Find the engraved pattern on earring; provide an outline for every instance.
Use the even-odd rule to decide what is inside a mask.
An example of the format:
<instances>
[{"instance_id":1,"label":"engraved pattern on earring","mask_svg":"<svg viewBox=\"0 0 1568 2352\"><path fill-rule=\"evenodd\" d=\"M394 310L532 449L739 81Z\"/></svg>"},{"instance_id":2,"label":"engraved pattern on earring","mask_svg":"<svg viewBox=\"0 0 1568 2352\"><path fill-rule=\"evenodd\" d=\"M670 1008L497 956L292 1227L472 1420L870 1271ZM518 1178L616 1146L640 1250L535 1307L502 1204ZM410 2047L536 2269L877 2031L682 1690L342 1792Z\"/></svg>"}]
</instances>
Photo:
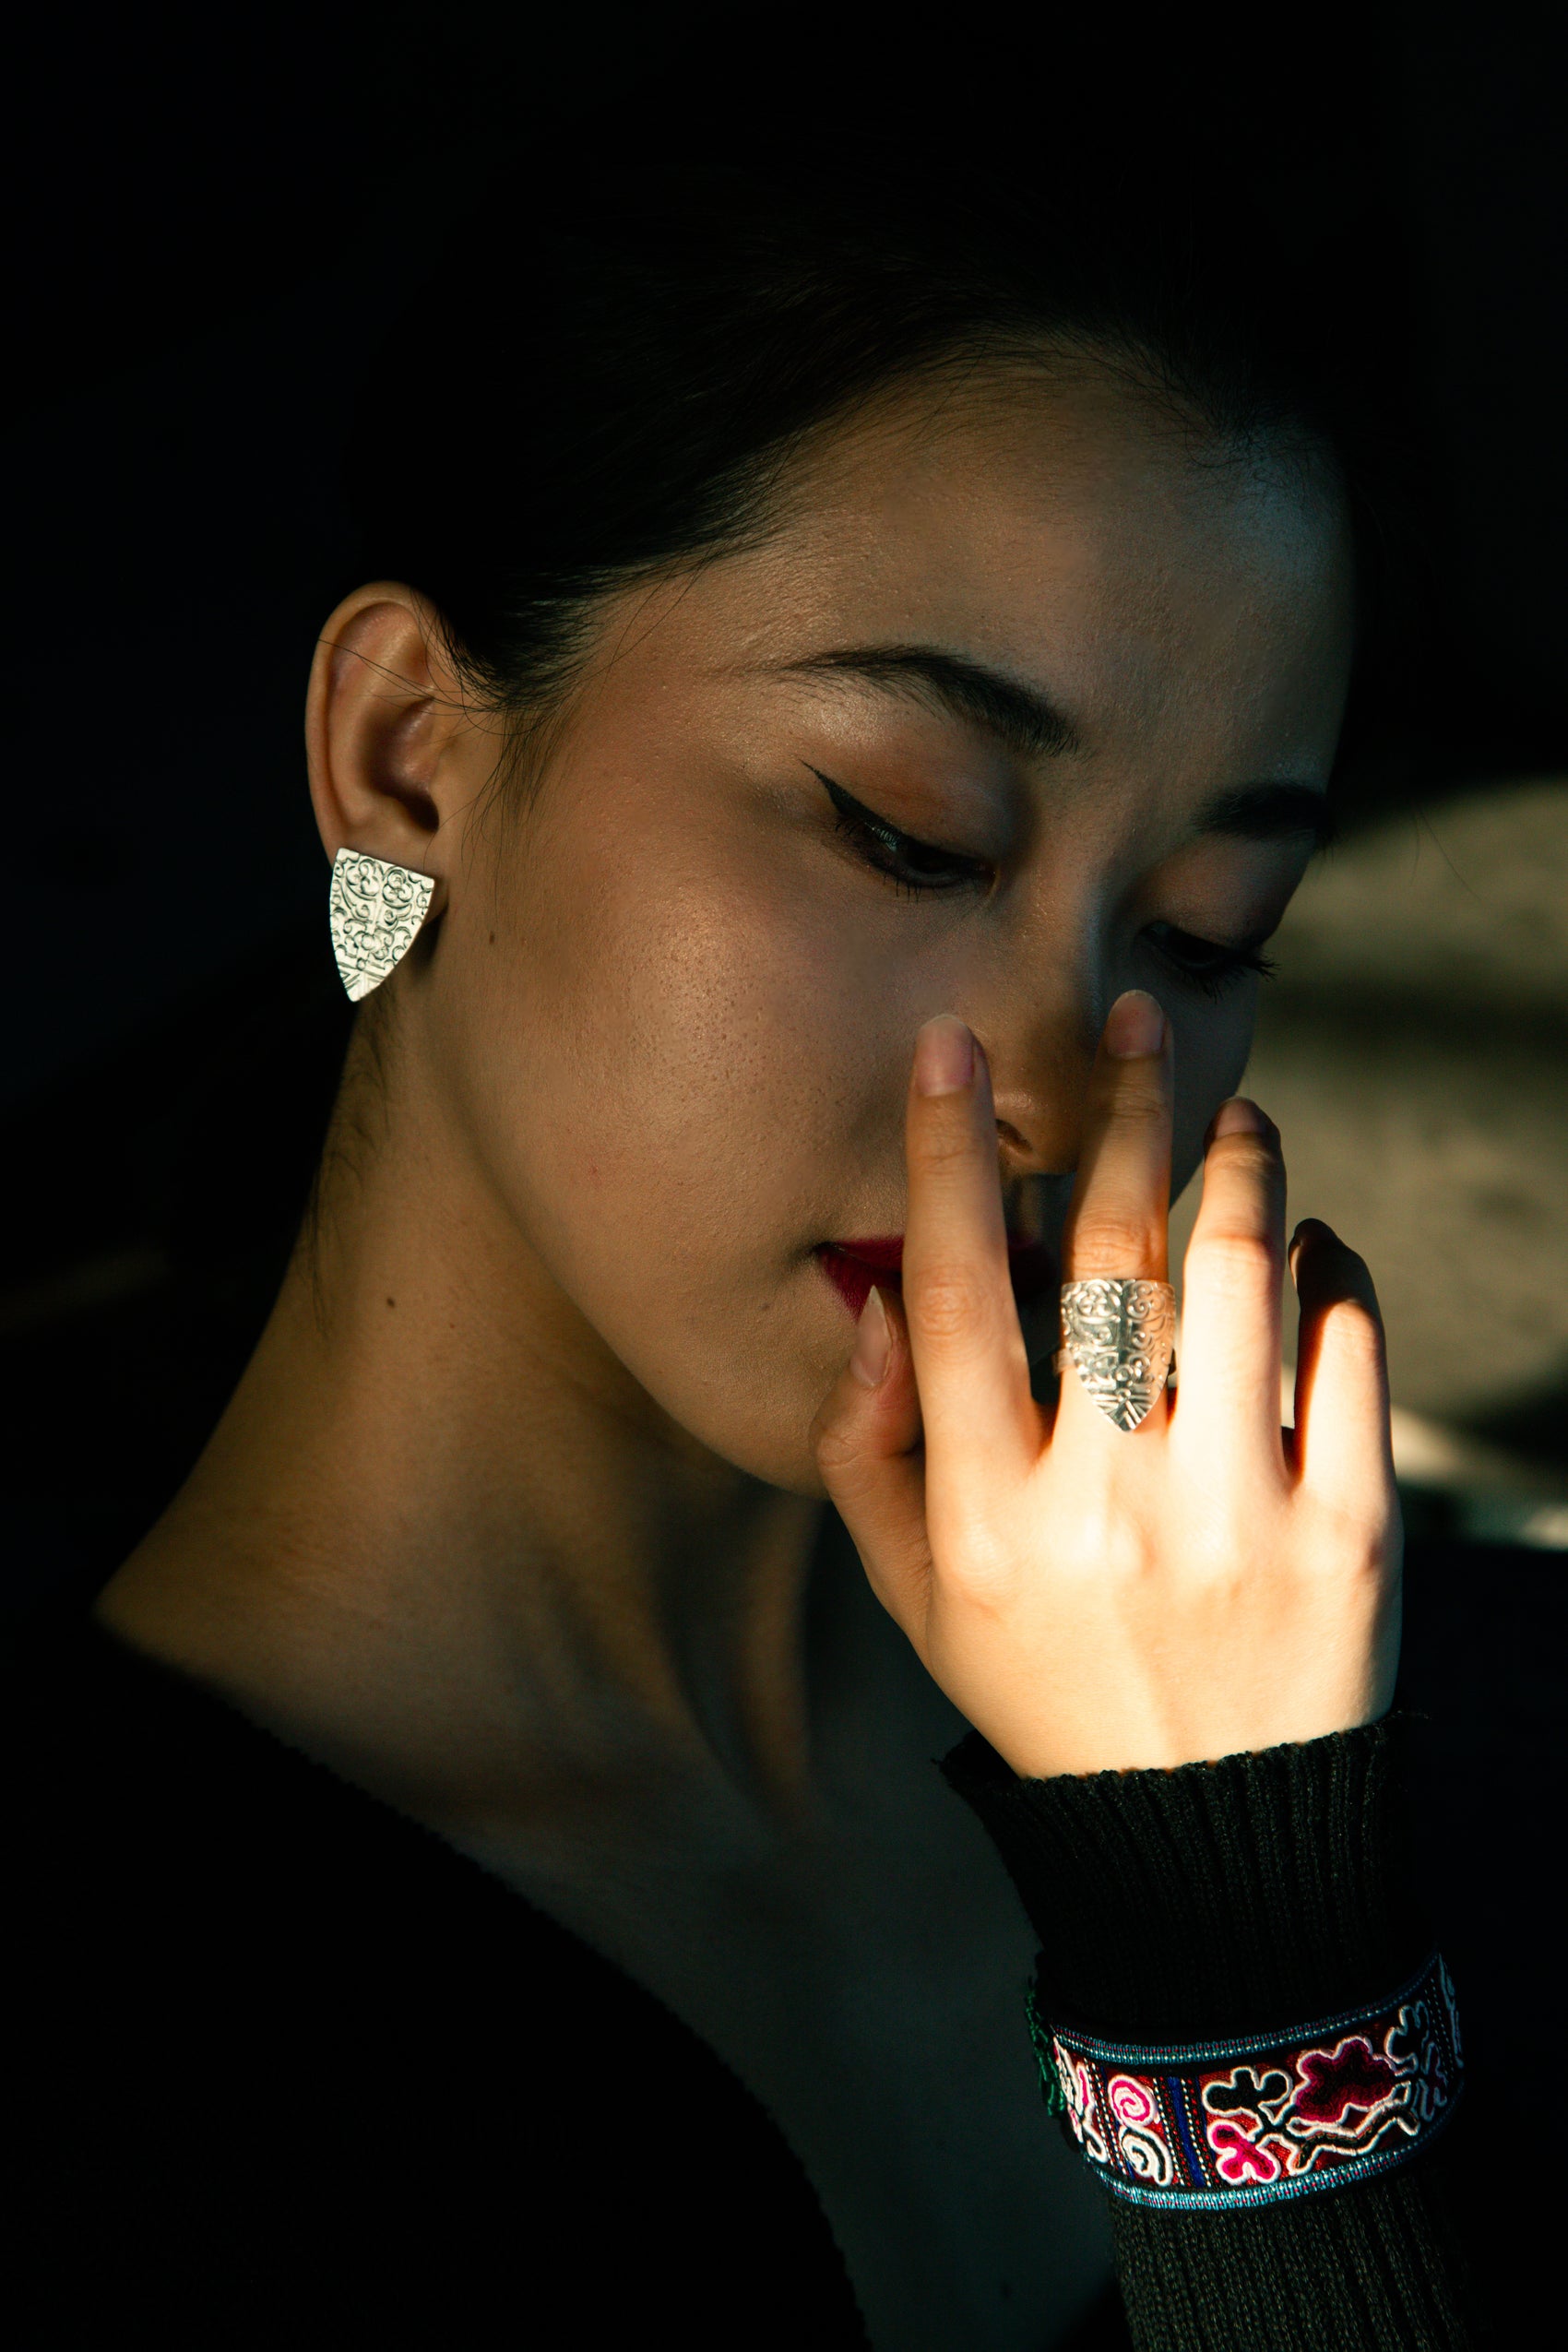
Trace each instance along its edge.
<instances>
[{"instance_id":1,"label":"engraved pattern on earring","mask_svg":"<svg viewBox=\"0 0 1568 2352\"><path fill-rule=\"evenodd\" d=\"M1093 1278L1063 1285L1061 1295L1063 1344L1057 1361L1071 1361L1087 1394L1120 1431L1131 1432L1140 1425L1165 1387L1174 1347L1174 1289L1169 1283L1135 1278Z\"/></svg>"},{"instance_id":2,"label":"engraved pattern on earring","mask_svg":"<svg viewBox=\"0 0 1568 2352\"><path fill-rule=\"evenodd\" d=\"M435 885L433 878L366 854L339 848L333 861L329 903L330 932L336 962L350 1001L356 1004L378 987L408 953L428 912Z\"/></svg>"}]
</instances>

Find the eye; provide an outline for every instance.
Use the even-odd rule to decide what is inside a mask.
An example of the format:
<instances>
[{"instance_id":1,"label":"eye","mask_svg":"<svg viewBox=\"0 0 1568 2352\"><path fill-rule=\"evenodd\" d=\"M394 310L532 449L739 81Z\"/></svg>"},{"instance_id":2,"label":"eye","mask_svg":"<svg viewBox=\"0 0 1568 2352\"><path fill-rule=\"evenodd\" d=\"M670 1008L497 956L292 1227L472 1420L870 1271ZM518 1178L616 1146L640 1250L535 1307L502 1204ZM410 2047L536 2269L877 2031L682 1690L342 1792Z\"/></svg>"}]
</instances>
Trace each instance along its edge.
<instances>
[{"instance_id":1,"label":"eye","mask_svg":"<svg viewBox=\"0 0 1568 2352\"><path fill-rule=\"evenodd\" d=\"M1217 999L1246 973L1270 978L1277 967L1256 949L1228 947L1205 939L1161 921L1146 926L1143 935L1159 956L1185 980L1211 998Z\"/></svg>"},{"instance_id":2,"label":"eye","mask_svg":"<svg viewBox=\"0 0 1568 2352\"><path fill-rule=\"evenodd\" d=\"M947 891L990 881L992 870L987 861L924 842L896 826L858 802L821 771L812 769L826 792L836 814L836 830L863 861L910 895Z\"/></svg>"}]
</instances>

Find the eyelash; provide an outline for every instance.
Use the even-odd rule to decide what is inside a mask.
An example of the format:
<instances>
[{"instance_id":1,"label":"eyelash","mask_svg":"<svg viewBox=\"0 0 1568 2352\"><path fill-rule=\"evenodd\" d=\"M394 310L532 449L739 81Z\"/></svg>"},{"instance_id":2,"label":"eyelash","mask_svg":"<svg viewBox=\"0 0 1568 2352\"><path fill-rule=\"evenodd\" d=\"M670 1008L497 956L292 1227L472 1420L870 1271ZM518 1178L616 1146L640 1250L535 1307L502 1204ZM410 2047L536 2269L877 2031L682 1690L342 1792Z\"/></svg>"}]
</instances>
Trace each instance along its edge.
<instances>
[{"instance_id":1,"label":"eyelash","mask_svg":"<svg viewBox=\"0 0 1568 2352\"><path fill-rule=\"evenodd\" d=\"M985 861L969 858L912 837L853 800L821 771L812 770L826 791L835 812L835 829L868 864L894 884L902 896L932 896L991 880L992 869ZM923 870L919 861L932 861Z\"/></svg>"},{"instance_id":2,"label":"eyelash","mask_svg":"<svg viewBox=\"0 0 1568 2352\"><path fill-rule=\"evenodd\" d=\"M1229 988L1250 972L1265 980L1272 978L1277 968L1273 961L1256 950L1227 948L1162 921L1146 926L1145 934L1155 952L1189 984L1212 1000L1218 1000Z\"/></svg>"},{"instance_id":3,"label":"eyelash","mask_svg":"<svg viewBox=\"0 0 1568 2352\"><path fill-rule=\"evenodd\" d=\"M892 883L901 895L914 897L936 895L992 878L989 863L918 840L865 808L814 767L835 811L835 829L867 864ZM1277 967L1258 951L1228 948L1162 921L1147 926L1145 934L1154 951L1186 983L1215 1001L1248 973L1271 978ZM920 869L918 860L929 860L944 870L940 874Z\"/></svg>"}]
</instances>

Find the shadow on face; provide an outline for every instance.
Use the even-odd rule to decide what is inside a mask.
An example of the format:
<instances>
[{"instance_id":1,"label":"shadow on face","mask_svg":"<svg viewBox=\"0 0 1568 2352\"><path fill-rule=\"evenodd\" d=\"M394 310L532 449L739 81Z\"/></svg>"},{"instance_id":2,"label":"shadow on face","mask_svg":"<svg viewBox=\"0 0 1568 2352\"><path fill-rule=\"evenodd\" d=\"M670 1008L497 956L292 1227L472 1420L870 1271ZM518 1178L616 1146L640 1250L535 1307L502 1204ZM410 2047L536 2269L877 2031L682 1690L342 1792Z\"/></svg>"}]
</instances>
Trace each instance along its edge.
<instances>
[{"instance_id":1,"label":"shadow on face","mask_svg":"<svg viewBox=\"0 0 1568 2352\"><path fill-rule=\"evenodd\" d=\"M984 1041L995 1078L999 1166L1015 1223L1050 1243L1067 1203L1087 1071L1107 1007L1128 986L1153 990L1173 1021L1178 1067L1177 1185L1192 1173L1207 1118L1245 1066L1260 956L1310 859L1346 695L1352 621L1348 529L1326 471L1284 447L1224 448L1093 364L1039 363L886 395L800 454L769 529L743 550L604 604L588 671L537 775L494 788L494 730L458 726L434 772L448 891L434 947L397 1005L405 1067L451 1147L482 1169L500 1253L549 1286L563 1346L609 1354L672 1420L724 1458L778 1484L815 1491L805 1431L851 1339L850 1313L824 1251L897 1242L904 1220L903 1111L915 1030L936 1012L958 1013Z\"/></svg>"}]
</instances>

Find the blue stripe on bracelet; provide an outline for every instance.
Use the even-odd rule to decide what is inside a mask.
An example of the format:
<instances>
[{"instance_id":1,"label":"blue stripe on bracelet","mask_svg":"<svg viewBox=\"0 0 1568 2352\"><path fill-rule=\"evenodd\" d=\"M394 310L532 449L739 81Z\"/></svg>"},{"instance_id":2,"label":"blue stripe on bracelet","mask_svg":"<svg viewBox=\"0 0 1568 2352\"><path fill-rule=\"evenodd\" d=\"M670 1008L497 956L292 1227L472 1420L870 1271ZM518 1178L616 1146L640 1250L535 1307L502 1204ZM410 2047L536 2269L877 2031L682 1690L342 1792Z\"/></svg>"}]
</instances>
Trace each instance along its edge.
<instances>
[{"instance_id":1,"label":"blue stripe on bracelet","mask_svg":"<svg viewBox=\"0 0 1568 2352\"><path fill-rule=\"evenodd\" d=\"M1030 1996L1030 2024L1049 2107L1063 2108L1088 2162L1111 2192L1132 2203L1165 2208L1212 2210L1254 2206L1352 2184L1406 2163L1430 2144L1454 2110L1462 2085L1461 2044L1453 1986L1435 1953L1404 1988L1383 2001L1301 2027L1227 2040L1160 2048L1104 2042L1067 2028L1045 2029Z\"/></svg>"},{"instance_id":2,"label":"blue stripe on bracelet","mask_svg":"<svg viewBox=\"0 0 1568 2352\"><path fill-rule=\"evenodd\" d=\"M1203 2178L1202 2161L1194 2143L1190 2120L1186 2109L1182 2079L1179 2074L1166 2077L1167 2090L1183 2156L1191 2178Z\"/></svg>"}]
</instances>

